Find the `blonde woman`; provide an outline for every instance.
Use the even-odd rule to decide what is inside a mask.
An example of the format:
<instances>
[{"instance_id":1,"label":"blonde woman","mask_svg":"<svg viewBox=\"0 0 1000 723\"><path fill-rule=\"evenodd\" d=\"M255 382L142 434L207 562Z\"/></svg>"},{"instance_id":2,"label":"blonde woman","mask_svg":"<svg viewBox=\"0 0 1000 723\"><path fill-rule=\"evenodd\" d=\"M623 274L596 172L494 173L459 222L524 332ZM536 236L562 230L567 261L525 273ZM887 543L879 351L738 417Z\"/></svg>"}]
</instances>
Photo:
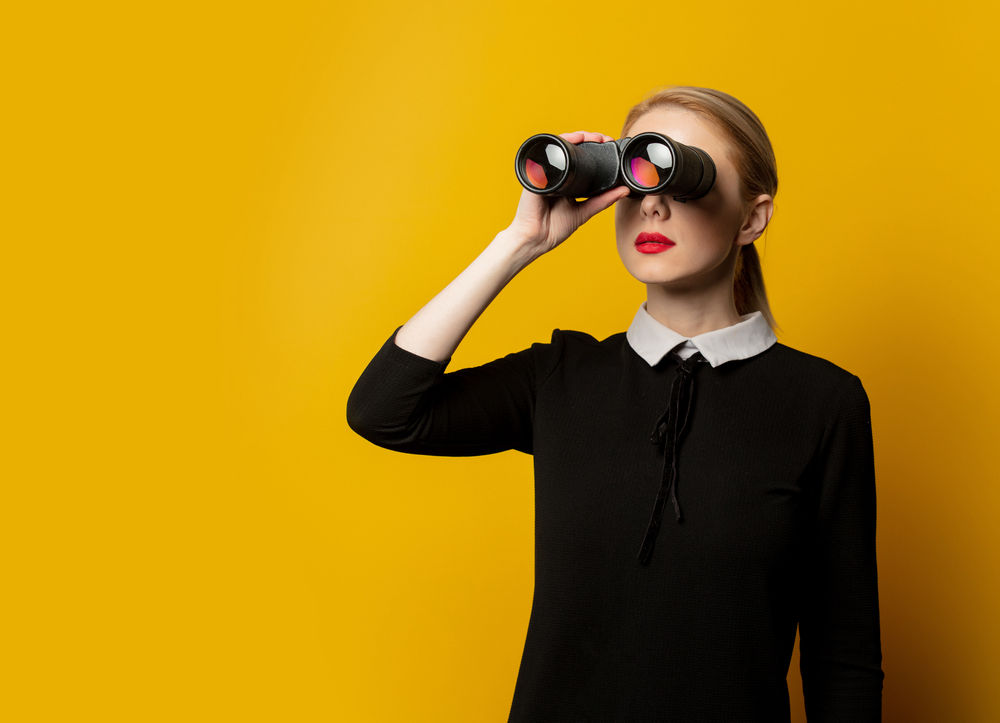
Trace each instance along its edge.
<instances>
[{"instance_id":1,"label":"blonde woman","mask_svg":"<svg viewBox=\"0 0 1000 723\"><path fill-rule=\"evenodd\" d=\"M707 152L716 166L716 182L703 198L681 202L667 195L632 195L622 186L581 202L523 192L514 219L456 279L389 337L359 377L347 403L351 429L381 447L408 453L462 456L516 449L534 456L536 511L535 593L509 721L644 721L772 723L791 719L786 677L798 628L804 699L809 721L865 723L881 720L882 665L875 542L876 502L869 401L859 378L832 363L777 342L755 245L771 218L778 177L771 144L757 116L733 96L707 88L671 87L648 98L628 112L621 137L652 131ZM551 339L477 367L444 372L456 348L484 309L520 270L567 239L581 224L614 204L617 248L625 267L648 291L627 330L600 340L580 331L553 330ZM562 136L571 143L614 140L606 135L579 131Z\"/></svg>"}]
</instances>

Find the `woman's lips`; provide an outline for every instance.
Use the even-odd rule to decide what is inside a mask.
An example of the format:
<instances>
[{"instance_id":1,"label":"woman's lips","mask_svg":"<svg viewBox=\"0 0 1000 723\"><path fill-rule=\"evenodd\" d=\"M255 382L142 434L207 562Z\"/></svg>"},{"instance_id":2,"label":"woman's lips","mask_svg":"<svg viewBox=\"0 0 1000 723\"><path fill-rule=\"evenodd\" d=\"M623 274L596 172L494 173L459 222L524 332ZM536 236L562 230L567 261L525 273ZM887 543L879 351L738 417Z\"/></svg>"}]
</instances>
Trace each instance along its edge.
<instances>
[{"instance_id":1,"label":"woman's lips","mask_svg":"<svg viewBox=\"0 0 1000 723\"><path fill-rule=\"evenodd\" d=\"M655 232L641 232L637 237L635 243L636 249L642 253L658 253L673 247L675 243L667 237Z\"/></svg>"}]
</instances>

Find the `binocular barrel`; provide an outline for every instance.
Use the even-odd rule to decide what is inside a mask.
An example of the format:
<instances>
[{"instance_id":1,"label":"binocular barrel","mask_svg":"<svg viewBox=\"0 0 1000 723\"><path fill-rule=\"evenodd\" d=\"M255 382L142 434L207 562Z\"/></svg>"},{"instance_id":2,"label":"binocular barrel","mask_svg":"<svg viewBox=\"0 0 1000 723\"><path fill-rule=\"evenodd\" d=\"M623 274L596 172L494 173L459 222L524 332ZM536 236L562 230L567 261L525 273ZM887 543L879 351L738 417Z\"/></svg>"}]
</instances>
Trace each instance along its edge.
<instances>
[{"instance_id":1,"label":"binocular barrel","mask_svg":"<svg viewBox=\"0 0 1000 723\"><path fill-rule=\"evenodd\" d=\"M710 156L702 149L682 144L662 134L650 132L606 143L588 142L573 144L553 134L537 134L526 140L518 150L515 161L516 176L523 187L536 194L588 199L618 185L628 185L633 195L668 194L678 201L694 200L708 193L715 181L716 168Z\"/></svg>"},{"instance_id":2,"label":"binocular barrel","mask_svg":"<svg viewBox=\"0 0 1000 723\"><path fill-rule=\"evenodd\" d=\"M573 144L556 135L548 134L536 134L521 145L516 158L516 172L518 179L523 186L534 193L578 198L589 197L614 187L619 177L619 155L617 143L604 143L588 142Z\"/></svg>"}]
</instances>

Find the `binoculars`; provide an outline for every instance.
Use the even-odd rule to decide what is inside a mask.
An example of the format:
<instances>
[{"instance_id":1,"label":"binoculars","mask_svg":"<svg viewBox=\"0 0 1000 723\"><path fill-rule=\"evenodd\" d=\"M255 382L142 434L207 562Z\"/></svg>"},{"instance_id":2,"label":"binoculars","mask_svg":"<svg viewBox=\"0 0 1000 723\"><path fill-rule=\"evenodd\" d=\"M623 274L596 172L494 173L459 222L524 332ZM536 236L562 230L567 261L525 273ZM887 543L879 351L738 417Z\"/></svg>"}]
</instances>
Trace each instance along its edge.
<instances>
[{"instance_id":1,"label":"binoculars","mask_svg":"<svg viewBox=\"0 0 1000 723\"><path fill-rule=\"evenodd\" d=\"M683 202L700 198L709 192L715 181L716 167L709 154L697 147L684 145L660 133L647 132L605 143L597 142L570 143L558 136L550 134L537 134L527 139L518 150L515 162L516 175L522 186L533 193L587 199L619 185L629 186L632 197L650 194L671 194L675 200Z\"/></svg>"}]
</instances>

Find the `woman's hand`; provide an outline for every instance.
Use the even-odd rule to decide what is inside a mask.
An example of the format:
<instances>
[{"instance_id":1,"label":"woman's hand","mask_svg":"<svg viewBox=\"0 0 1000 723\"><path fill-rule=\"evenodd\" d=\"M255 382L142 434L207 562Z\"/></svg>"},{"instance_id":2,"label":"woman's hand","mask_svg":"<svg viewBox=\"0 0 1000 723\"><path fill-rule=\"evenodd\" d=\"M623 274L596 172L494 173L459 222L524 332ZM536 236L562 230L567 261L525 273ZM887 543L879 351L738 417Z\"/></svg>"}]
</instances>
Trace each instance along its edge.
<instances>
[{"instance_id":1,"label":"woman's hand","mask_svg":"<svg viewBox=\"0 0 1000 723\"><path fill-rule=\"evenodd\" d=\"M592 217L629 193L628 187L619 186L579 203L573 198L538 195L527 190L522 191L515 217L509 227L503 233L528 252L531 258L536 258L558 246L580 226ZM613 138L603 134L580 131L572 133L564 133L559 136L574 145L584 142L614 142Z\"/></svg>"}]
</instances>

